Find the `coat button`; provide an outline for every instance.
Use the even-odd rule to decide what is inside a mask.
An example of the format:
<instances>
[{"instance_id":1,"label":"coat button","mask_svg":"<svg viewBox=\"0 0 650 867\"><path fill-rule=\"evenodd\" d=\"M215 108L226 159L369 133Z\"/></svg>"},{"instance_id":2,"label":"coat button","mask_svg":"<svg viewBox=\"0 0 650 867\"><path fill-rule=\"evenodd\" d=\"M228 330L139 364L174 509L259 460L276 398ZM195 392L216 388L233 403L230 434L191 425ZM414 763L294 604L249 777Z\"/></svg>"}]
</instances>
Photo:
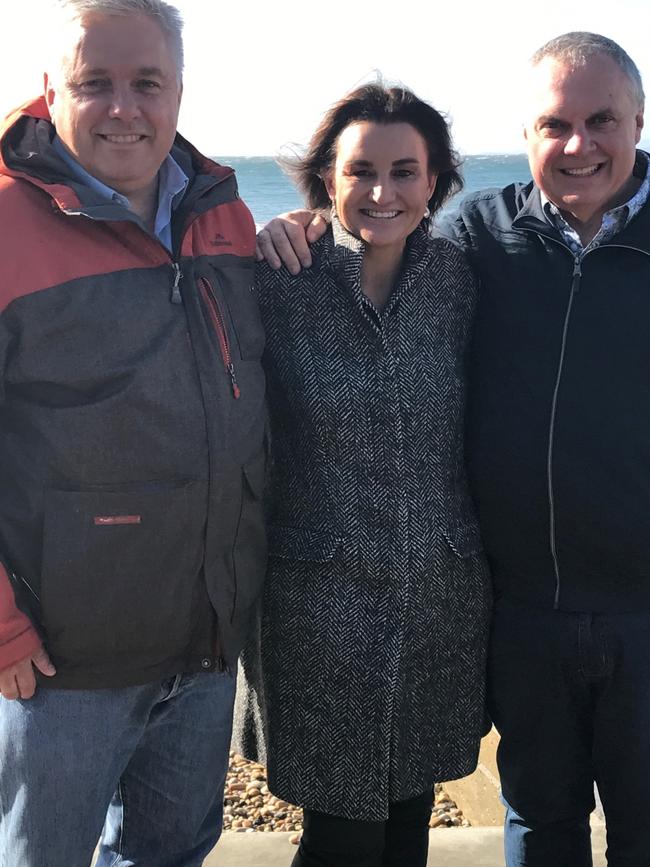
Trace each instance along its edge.
<instances>
[{"instance_id":1,"label":"coat button","mask_svg":"<svg viewBox=\"0 0 650 867\"><path fill-rule=\"evenodd\" d=\"M201 664L204 669L208 669L212 667L212 663L211 659L207 658L203 658L201 662Z\"/></svg>"}]
</instances>

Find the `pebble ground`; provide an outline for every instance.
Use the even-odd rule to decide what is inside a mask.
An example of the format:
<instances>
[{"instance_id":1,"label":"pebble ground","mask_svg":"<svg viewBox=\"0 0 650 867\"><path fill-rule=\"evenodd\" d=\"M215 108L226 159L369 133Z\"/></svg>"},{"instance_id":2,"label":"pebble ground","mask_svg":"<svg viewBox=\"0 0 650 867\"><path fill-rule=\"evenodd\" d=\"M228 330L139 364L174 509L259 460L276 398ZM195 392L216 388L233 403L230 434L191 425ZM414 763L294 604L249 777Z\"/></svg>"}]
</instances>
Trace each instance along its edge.
<instances>
[{"instance_id":1,"label":"pebble ground","mask_svg":"<svg viewBox=\"0 0 650 867\"><path fill-rule=\"evenodd\" d=\"M270 793L267 785L266 770L262 765L250 762L231 751L229 770L226 781L224 815L224 830L239 832L294 832L290 842L298 843L302 829L302 809L277 798ZM442 785L435 785L435 800L430 823L430 828L465 827L470 824L456 804L449 798Z\"/></svg>"}]
</instances>

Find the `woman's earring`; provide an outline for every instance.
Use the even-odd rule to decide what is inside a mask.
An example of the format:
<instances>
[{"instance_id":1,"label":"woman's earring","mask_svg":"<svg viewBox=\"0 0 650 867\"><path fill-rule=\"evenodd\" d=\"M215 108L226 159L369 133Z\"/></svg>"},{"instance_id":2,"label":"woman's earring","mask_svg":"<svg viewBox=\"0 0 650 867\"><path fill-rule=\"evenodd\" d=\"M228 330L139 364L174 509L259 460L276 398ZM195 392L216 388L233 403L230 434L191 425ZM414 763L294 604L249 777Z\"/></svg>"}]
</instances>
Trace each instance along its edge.
<instances>
[{"instance_id":1,"label":"woman's earring","mask_svg":"<svg viewBox=\"0 0 650 867\"><path fill-rule=\"evenodd\" d=\"M428 219L431 215L431 213L429 208L428 205L425 209L424 214L424 219Z\"/></svg>"}]
</instances>

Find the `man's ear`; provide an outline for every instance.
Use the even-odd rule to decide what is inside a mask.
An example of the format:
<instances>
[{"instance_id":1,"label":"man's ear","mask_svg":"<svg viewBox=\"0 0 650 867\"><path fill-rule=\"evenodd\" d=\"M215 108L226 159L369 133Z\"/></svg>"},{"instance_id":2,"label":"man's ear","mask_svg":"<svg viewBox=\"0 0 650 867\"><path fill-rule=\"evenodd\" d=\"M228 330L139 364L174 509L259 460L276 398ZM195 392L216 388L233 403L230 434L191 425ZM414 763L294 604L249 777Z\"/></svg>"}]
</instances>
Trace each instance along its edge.
<instances>
[{"instance_id":1,"label":"man's ear","mask_svg":"<svg viewBox=\"0 0 650 867\"><path fill-rule=\"evenodd\" d=\"M47 72L45 72L43 78L45 98L52 120L54 116L55 90Z\"/></svg>"},{"instance_id":2,"label":"man's ear","mask_svg":"<svg viewBox=\"0 0 650 867\"><path fill-rule=\"evenodd\" d=\"M642 108L636 115L636 143L640 142L641 134L644 124L644 113Z\"/></svg>"}]
</instances>

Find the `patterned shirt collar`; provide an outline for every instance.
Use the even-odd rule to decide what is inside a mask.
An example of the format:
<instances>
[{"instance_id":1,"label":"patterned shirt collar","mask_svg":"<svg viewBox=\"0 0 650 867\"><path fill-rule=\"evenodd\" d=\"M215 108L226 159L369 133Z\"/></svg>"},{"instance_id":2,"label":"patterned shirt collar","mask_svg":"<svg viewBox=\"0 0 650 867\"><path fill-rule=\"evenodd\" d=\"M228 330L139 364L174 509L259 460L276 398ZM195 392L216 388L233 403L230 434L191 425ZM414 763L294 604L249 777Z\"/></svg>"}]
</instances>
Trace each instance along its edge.
<instances>
[{"instance_id":1,"label":"patterned shirt collar","mask_svg":"<svg viewBox=\"0 0 650 867\"><path fill-rule=\"evenodd\" d=\"M603 216L601 226L594 238L585 246L582 242L577 232L567 222L557 207L540 191L543 208L548 222L558 230L574 255L581 256L585 253L601 245L610 241L612 237L622 231L637 214L650 198L650 169L647 157L641 152L643 158L642 169L644 173L643 180L639 188L629 201L606 212Z\"/></svg>"}]
</instances>

